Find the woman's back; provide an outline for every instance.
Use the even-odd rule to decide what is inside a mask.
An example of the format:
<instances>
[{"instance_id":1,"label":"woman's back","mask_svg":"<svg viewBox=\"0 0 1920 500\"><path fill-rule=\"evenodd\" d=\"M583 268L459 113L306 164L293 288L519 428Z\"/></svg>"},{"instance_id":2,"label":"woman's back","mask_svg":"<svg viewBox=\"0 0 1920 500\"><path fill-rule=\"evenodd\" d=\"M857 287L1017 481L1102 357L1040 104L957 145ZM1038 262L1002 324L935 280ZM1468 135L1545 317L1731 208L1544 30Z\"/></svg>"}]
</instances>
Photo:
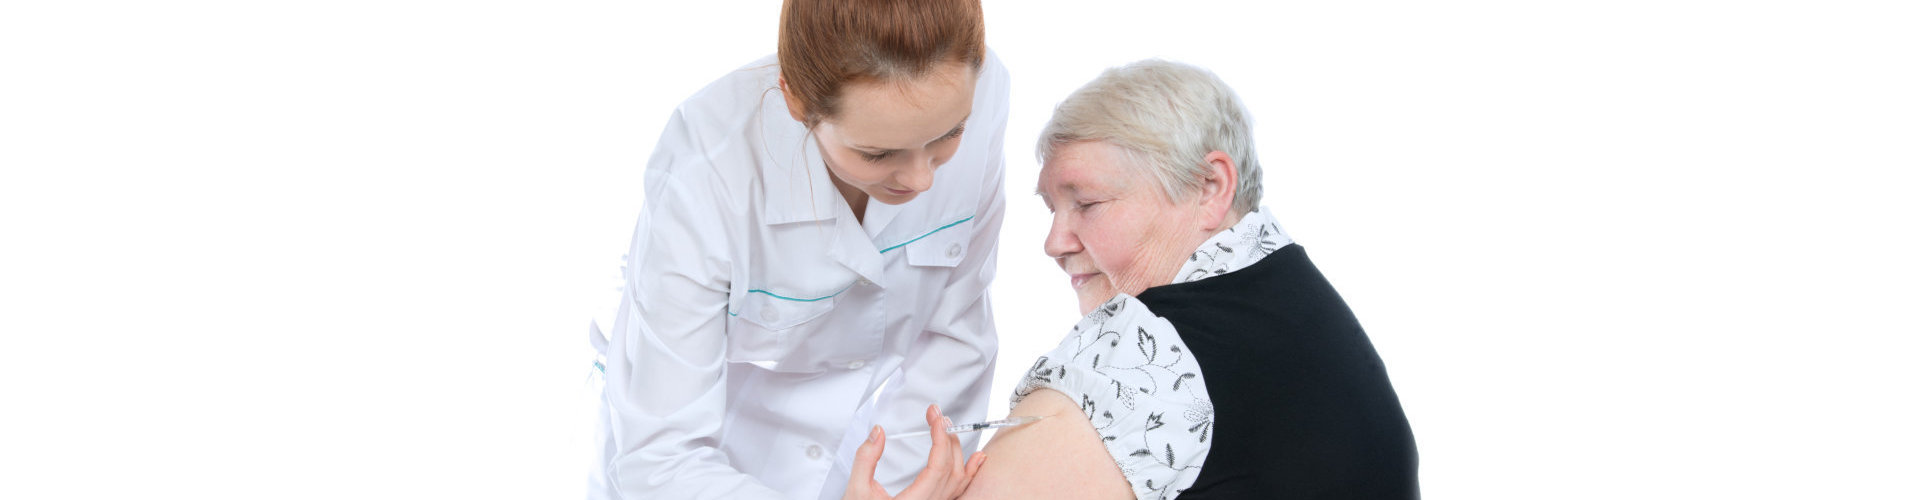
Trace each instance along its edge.
<instances>
[{"instance_id":1,"label":"woman's back","mask_svg":"<svg viewBox=\"0 0 1920 500\"><path fill-rule=\"evenodd\" d=\"M1204 372L1214 408L1215 439L1203 470L1182 498L1417 498L1417 457L1411 431L1379 356L1347 306L1298 244L1285 246L1246 269L1197 281L1150 288L1138 297L1156 314L1172 322Z\"/></svg>"}]
</instances>

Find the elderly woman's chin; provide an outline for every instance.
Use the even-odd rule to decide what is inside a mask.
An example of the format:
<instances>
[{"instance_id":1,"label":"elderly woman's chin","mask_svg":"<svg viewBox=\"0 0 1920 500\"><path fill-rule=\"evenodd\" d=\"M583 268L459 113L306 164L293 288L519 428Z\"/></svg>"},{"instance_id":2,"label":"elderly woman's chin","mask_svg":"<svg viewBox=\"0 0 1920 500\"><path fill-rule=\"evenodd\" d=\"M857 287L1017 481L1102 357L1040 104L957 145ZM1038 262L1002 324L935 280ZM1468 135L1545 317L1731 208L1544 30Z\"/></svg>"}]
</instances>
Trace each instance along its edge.
<instances>
[{"instance_id":1,"label":"elderly woman's chin","mask_svg":"<svg viewBox=\"0 0 1920 500\"><path fill-rule=\"evenodd\" d=\"M1070 275L1069 282L1078 298L1081 315L1085 315L1114 297L1116 293L1104 274L1093 274L1081 276Z\"/></svg>"}]
</instances>

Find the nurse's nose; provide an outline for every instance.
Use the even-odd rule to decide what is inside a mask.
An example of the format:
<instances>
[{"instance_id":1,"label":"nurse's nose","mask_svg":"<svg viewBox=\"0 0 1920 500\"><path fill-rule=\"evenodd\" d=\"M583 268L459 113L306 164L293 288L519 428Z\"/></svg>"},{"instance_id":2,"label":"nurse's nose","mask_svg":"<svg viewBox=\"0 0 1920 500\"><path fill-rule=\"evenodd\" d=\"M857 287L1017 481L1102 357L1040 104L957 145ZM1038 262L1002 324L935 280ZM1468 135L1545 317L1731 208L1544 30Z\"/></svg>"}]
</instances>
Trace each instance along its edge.
<instances>
[{"instance_id":1,"label":"nurse's nose","mask_svg":"<svg viewBox=\"0 0 1920 500\"><path fill-rule=\"evenodd\" d=\"M899 181L903 187L916 192L924 192L930 189L933 183L935 170L937 166L934 162L935 158L933 155L926 155L919 158L908 167L906 171L900 174Z\"/></svg>"}]
</instances>

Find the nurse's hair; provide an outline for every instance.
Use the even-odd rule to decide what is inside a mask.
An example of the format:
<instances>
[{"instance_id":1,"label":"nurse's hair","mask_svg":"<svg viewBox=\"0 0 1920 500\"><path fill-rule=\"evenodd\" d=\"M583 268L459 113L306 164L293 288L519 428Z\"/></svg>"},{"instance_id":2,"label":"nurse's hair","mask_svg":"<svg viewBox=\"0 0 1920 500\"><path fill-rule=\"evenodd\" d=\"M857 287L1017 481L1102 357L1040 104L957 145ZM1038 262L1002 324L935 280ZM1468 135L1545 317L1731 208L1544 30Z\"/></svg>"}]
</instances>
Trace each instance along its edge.
<instances>
[{"instance_id":1,"label":"nurse's hair","mask_svg":"<svg viewBox=\"0 0 1920 500\"><path fill-rule=\"evenodd\" d=\"M1040 135L1036 154L1043 165L1051 159L1059 146L1080 142L1103 142L1122 148L1134 165L1149 170L1169 198L1181 202L1198 193L1207 172L1205 156L1212 151L1222 151L1232 158L1239 174L1232 209L1239 216L1256 210L1262 196L1262 175L1251 138L1251 117L1234 91L1208 69L1152 58L1109 69L1061 101Z\"/></svg>"},{"instance_id":2,"label":"nurse's hair","mask_svg":"<svg viewBox=\"0 0 1920 500\"><path fill-rule=\"evenodd\" d=\"M979 0L784 0L781 12L777 59L790 96L799 104L808 128L836 116L842 89L846 83L865 81L903 82L929 74L938 64L952 62L967 63L977 76L985 54L983 14Z\"/></svg>"}]
</instances>

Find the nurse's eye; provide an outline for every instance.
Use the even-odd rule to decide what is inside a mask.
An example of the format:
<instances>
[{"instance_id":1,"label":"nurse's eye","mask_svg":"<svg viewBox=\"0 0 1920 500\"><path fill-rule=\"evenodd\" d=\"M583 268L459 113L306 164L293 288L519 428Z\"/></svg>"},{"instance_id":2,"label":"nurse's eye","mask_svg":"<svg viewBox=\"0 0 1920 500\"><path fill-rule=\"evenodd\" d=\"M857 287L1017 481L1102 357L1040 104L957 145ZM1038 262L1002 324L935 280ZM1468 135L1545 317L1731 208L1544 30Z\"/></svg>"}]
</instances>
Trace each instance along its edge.
<instances>
[{"instance_id":1,"label":"nurse's eye","mask_svg":"<svg viewBox=\"0 0 1920 500\"><path fill-rule=\"evenodd\" d=\"M956 128L948 134L944 136L936 141L945 141L959 138L964 133L965 129L964 124L961 126Z\"/></svg>"},{"instance_id":2,"label":"nurse's eye","mask_svg":"<svg viewBox=\"0 0 1920 500\"><path fill-rule=\"evenodd\" d=\"M869 162L879 162L891 156L893 152L891 151L886 151L879 153L868 153L863 151L859 153L863 159Z\"/></svg>"}]
</instances>

